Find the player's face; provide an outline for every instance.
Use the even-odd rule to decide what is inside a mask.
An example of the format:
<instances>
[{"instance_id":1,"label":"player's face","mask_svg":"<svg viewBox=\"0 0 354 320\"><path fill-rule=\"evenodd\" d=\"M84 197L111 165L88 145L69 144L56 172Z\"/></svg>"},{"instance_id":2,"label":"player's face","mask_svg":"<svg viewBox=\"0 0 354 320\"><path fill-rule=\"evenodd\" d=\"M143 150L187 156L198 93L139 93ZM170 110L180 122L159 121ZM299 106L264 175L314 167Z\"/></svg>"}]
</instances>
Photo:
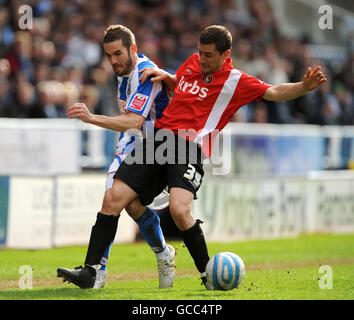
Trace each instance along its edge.
<instances>
[{"instance_id":1,"label":"player's face","mask_svg":"<svg viewBox=\"0 0 354 320\"><path fill-rule=\"evenodd\" d=\"M119 76L128 75L131 71L133 67L132 54L137 45L132 44L129 50L123 45L122 40L114 40L116 41L105 43L103 45L106 56L112 67L116 75Z\"/></svg>"},{"instance_id":2,"label":"player's face","mask_svg":"<svg viewBox=\"0 0 354 320\"><path fill-rule=\"evenodd\" d=\"M226 58L230 56L230 50L226 50L225 52L221 53L216 49L216 45L214 44L204 44L198 43L199 58L200 67L203 73L209 73L219 71L222 67L225 62Z\"/></svg>"}]
</instances>

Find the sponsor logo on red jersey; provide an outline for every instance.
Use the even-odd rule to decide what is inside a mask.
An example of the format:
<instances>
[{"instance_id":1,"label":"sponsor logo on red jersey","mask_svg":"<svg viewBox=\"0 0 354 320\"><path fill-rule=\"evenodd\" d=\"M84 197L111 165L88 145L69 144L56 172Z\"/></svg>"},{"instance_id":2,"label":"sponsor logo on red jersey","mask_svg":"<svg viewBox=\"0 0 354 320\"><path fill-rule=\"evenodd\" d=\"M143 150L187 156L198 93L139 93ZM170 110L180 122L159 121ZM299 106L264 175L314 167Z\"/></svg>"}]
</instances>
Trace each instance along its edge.
<instances>
[{"instance_id":1,"label":"sponsor logo on red jersey","mask_svg":"<svg viewBox=\"0 0 354 320\"><path fill-rule=\"evenodd\" d=\"M192 83L190 83L184 80L184 76L182 76L177 86L177 89L182 92L186 92L187 91L192 94L194 95L198 95L201 98L206 98L209 90L208 88L202 87L197 84L199 84L197 80L196 80Z\"/></svg>"}]
</instances>

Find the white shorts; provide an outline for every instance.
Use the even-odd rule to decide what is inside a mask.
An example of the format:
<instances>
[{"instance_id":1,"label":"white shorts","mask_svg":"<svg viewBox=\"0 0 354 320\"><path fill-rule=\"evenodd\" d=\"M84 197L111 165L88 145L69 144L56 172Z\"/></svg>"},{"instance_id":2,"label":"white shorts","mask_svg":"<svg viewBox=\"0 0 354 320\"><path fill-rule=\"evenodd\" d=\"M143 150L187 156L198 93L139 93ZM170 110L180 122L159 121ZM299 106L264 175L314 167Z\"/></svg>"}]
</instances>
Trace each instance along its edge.
<instances>
[{"instance_id":1,"label":"white shorts","mask_svg":"<svg viewBox=\"0 0 354 320\"><path fill-rule=\"evenodd\" d=\"M112 188L112 183L113 185L114 178L113 178L115 174L119 167L119 162L117 158L114 158L114 159L109 168L107 176L106 183L105 191L106 191Z\"/></svg>"}]
</instances>

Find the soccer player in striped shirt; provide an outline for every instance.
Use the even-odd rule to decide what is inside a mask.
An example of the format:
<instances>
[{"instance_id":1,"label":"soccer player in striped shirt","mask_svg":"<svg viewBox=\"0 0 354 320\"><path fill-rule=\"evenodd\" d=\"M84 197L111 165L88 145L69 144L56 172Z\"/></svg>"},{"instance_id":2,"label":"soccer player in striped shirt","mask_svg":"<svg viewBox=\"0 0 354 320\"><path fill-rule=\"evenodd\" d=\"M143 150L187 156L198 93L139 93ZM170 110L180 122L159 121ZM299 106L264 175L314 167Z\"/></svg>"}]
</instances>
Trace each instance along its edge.
<instances>
[{"instance_id":1,"label":"soccer player in striped shirt","mask_svg":"<svg viewBox=\"0 0 354 320\"><path fill-rule=\"evenodd\" d=\"M163 163L156 157L153 164L139 164L132 161L135 155L129 154L115 174L112 189L114 197L110 203L113 212L118 215L124 208L137 199L143 210L167 185L169 189L169 202L171 215L182 234L182 238L192 257L204 284L207 289L213 289L212 285L207 283L205 275L205 268L209 258L207 247L203 232L200 226L201 221L195 220L191 213L191 205L201 184L204 172L202 162L204 158L210 156L214 139L217 133L221 131L240 107L255 100L265 99L273 101L283 101L296 98L317 87L327 80L318 67L313 70L309 68L302 81L297 83L290 83L271 86L234 68L230 56L232 41L231 33L224 26L209 26L201 32L198 44L198 52L185 61L174 76L160 70L144 69L145 76L155 75L150 81L163 81L171 88L175 88L174 96L162 116L155 124L154 135L158 136L172 134L174 141L167 147L173 150L177 158L170 163ZM140 146L140 151L147 153L151 145L145 138ZM165 143L155 139L153 146L155 153ZM186 150L193 150L188 155L186 162L174 161L186 157ZM182 150L180 142L182 139L187 145Z\"/></svg>"},{"instance_id":2,"label":"soccer player in striped shirt","mask_svg":"<svg viewBox=\"0 0 354 320\"><path fill-rule=\"evenodd\" d=\"M105 286L106 270L111 247L117 230L119 215L115 215L110 203L115 200L112 191L113 177L125 157L129 154L148 132L153 130L155 121L160 118L169 101L165 85L159 81L153 82L148 79L141 84L140 77L142 68L157 67L151 60L142 54L138 53L133 33L127 28L121 25L109 26L105 32L103 43L105 54L118 78L118 92L117 97L121 115L114 117L92 114L84 103L76 103L68 109L67 114L70 118L79 118L84 122L120 132L116 154L108 172L106 183L106 190L101 210L97 215L97 220L92 229L90 241L84 267L71 270L63 268L57 268L58 275L82 288L100 288ZM129 215L137 222L140 231L156 255L159 272L159 288L172 287L175 275L174 256L175 252L173 247L166 244L159 222L159 216L151 208L142 209L140 204L136 205L133 201L126 209Z\"/></svg>"}]
</instances>

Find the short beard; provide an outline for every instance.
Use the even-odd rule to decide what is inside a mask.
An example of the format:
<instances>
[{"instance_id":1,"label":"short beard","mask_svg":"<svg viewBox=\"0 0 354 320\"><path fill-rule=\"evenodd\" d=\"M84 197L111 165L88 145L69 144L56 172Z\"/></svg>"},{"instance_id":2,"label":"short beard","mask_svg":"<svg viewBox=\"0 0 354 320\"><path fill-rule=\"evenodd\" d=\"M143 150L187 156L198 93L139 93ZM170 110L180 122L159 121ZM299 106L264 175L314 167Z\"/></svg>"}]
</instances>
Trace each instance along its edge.
<instances>
[{"instance_id":1,"label":"short beard","mask_svg":"<svg viewBox=\"0 0 354 320\"><path fill-rule=\"evenodd\" d=\"M125 64L124 69L121 73L116 73L117 76L122 76L126 75L130 73L130 71L132 64L132 58L130 52L128 52L128 60Z\"/></svg>"}]
</instances>

